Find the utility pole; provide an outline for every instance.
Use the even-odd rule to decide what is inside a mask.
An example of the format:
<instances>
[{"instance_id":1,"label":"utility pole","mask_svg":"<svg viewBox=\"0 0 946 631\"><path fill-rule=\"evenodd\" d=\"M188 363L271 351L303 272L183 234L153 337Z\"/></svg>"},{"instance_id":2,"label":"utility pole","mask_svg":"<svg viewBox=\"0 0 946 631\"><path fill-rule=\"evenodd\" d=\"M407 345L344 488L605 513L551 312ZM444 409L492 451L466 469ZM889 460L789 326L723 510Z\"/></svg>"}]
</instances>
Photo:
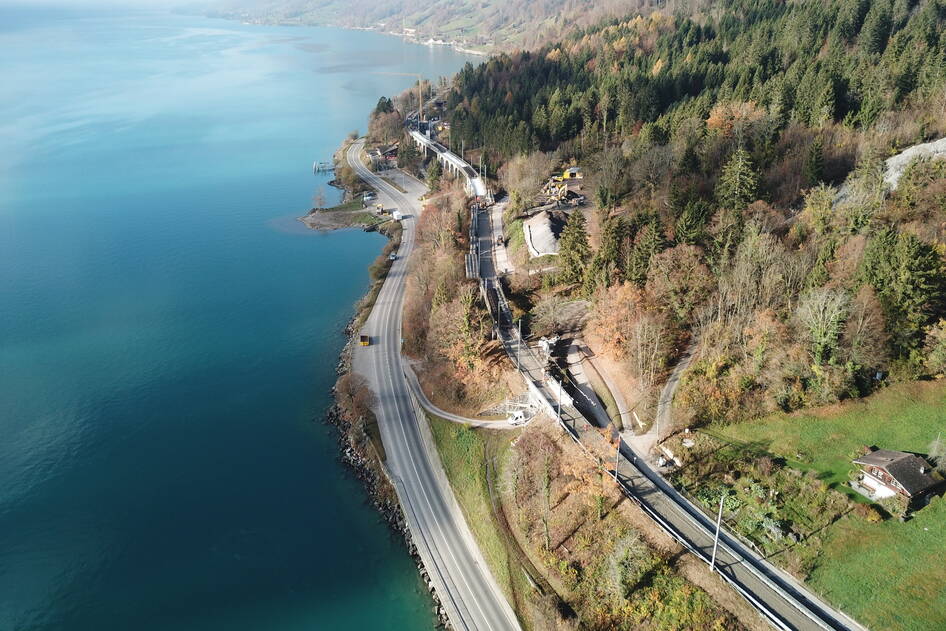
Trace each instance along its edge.
<instances>
[{"instance_id":1,"label":"utility pole","mask_svg":"<svg viewBox=\"0 0 946 631\"><path fill-rule=\"evenodd\" d=\"M711 574L715 569L715 564L718 546L724 498L725 498L725 494L721 494L718 512L712 557L711 564Z\"/></svg>"}]
</instances>

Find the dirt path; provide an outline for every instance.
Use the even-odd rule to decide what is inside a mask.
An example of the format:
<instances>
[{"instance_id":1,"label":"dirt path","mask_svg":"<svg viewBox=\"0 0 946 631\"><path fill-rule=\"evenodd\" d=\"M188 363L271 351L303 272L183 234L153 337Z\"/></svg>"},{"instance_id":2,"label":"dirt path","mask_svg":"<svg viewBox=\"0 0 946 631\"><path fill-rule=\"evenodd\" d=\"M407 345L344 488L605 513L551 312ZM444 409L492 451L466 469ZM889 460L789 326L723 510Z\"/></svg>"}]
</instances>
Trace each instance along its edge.
<instances>
[{"instance_id":1,"label":"dirt path","mask_svg":"<svg viewBox=\"0 0 946 631\"><path fill-rule=\"evenodd\" d=\"M691 362L697 343L694 339L690 344L681 359L674 368L664 387L658 400L656 420L651 430L659 441L665 439L673 431L672 414L672 402L681 377Z\"/></svg>"}]
</instances>

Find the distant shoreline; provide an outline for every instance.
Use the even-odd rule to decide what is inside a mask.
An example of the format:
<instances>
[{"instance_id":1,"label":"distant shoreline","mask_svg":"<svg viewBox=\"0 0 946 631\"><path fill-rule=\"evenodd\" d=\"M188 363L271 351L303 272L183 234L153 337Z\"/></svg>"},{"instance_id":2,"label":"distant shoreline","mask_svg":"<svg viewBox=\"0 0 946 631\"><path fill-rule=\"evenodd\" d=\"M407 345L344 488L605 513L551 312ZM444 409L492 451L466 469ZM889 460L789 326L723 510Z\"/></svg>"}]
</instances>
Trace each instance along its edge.
<instances>
[{"instance_id":1,"label":"distant shoreline","mask_svg":"<svg viewBox=\"0 0 946 631\"><path fill-rule=\"evenodd\" d=\"M371 26L362 27L358 26L348 26L333 24L320 24L281 20L270 20L234 15L220 15L208 14L208 17L216 18L239 22L246 25L257 25L299 27L322 27L358 31L369 31L396 37L406 42L429 47L441 46L449 48L459 53L486 58L490 56L491 52L469 48L454 40L443 40L431 36L423 41L415 34L387 30Z\"/></svg>"}]
</instances>

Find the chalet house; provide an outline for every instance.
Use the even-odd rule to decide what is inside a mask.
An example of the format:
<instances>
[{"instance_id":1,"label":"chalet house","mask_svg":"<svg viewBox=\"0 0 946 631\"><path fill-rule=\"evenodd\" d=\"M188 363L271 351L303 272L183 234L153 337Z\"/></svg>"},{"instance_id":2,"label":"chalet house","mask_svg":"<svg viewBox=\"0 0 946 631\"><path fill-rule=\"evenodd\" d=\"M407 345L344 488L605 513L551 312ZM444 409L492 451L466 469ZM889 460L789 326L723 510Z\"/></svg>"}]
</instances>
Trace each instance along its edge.
<instances>
[{"instance_id":1,"label":"chalet house","mask_svg":"<svg viewBox=\"0 0 946 631\"><path fill-rule=\"evenodd\" d=\"M878 500L901 495L911 502L924 496L940 484L940 480L932 476L933 468L924 458L910 453L883 449L876 449L853 461L860 469L857 481L853 484L854 488L871 499Z\"/></svg>"}]
</instances>

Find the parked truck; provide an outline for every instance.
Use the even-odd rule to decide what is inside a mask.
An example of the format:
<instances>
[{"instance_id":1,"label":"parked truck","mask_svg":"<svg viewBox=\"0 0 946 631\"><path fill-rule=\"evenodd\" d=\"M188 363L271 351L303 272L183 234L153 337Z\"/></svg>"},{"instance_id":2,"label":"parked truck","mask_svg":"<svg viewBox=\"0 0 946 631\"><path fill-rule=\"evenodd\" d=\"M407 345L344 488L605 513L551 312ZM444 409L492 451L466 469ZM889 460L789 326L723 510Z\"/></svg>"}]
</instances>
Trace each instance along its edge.
<instances>
[{"instance_id":1,"label":"parked truck","mask_svg":"<svg viewBox=\"0 0 946 631\"><path fill-rule=\"evenodd\" d=\"M360 345L363 346L370 346L371 344L371 337L367 335L360 335Z\"/></svg>"}]
</instances>

